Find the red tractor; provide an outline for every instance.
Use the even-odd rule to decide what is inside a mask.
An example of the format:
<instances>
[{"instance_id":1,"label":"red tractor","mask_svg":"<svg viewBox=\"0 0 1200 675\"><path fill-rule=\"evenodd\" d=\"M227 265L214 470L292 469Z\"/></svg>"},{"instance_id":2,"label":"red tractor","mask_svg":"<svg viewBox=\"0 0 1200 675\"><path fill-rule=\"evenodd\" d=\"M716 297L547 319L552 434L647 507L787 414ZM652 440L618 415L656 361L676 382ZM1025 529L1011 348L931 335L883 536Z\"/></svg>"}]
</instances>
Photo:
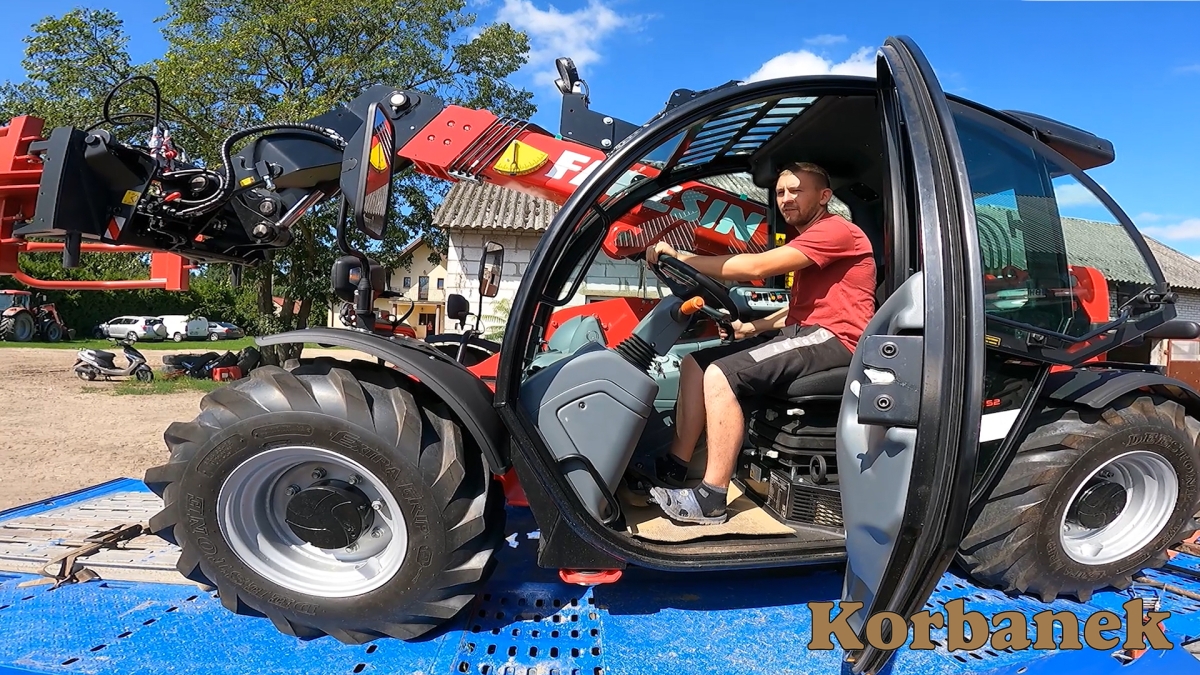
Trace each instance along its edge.
<instances>
[{"instance_id":1,"label":"red tractor","mask_svg":"<svg viewBox=\"0 0 1200 675\"><path fill-rule=\"evenodd\" d=\"M38 338L48 342L58 342L68 335L68 330L60 318L54 304L44 302L37 306L31 306L32 293L28 291L18 290L0 290L0 307L4 311L0 317L0 340L16 342L28 342ZM39 294L37 300L44 301L45 297Z\"/></svg>"}]
</instances>

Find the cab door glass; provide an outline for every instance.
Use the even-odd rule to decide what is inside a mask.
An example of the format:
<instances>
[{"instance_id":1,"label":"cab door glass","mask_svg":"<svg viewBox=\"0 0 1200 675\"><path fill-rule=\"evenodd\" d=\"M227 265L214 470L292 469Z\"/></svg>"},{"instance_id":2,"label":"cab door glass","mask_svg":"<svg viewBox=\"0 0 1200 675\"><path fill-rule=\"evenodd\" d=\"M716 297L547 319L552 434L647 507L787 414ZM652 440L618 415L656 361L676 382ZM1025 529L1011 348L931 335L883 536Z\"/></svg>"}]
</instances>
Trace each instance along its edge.
<instances>
[{"instance_id":1,"label":"cab door glass","mask_svg":"<svg viewBox=\"0 0 1200 675\"><path fill-rule=\"evenodd\" d=\"M973 196L984 272L985 310L989 316L1079 338L1111 319L1118 304L1155 283L1152 273L1122 222L1073 174L1074 170L1061 166L1037 148L1032 138L1019 136L1017 131L1002 130L973 111L955 106L955 119ZM991 325L988 330L1012 334L1018 330L1008 325ZM1110 294L1109 284L1117 284L1117 294Z\"/></svg>"}]
</instances>

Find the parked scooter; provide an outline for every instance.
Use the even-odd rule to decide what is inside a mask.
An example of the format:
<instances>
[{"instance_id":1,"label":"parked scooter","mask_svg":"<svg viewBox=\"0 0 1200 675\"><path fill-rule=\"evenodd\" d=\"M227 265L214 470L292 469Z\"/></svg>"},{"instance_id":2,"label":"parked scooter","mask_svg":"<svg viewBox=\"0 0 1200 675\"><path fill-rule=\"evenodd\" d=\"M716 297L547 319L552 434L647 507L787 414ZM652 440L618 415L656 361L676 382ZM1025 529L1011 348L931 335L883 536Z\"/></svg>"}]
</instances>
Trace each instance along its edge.
<instances>
[{"instance_id":1,"label":"parked scooter","mask_svg":"<svg viewBox=\"0 0 1200 675\"><path fill-rule=\"evenodd\" d=\"M155 377L153 371L147 364L147 358L133 346L133 342L125 338L121 339L110 338L109 341L122 346L123 352L128 364L124 367L118 367L115 362L115 354L107 351L91 349L82 349L78 351L74 371L80 379L93 381L102 376L105 378L134 376L138 381L149 382Z\"/></svg>"}]
</instances>

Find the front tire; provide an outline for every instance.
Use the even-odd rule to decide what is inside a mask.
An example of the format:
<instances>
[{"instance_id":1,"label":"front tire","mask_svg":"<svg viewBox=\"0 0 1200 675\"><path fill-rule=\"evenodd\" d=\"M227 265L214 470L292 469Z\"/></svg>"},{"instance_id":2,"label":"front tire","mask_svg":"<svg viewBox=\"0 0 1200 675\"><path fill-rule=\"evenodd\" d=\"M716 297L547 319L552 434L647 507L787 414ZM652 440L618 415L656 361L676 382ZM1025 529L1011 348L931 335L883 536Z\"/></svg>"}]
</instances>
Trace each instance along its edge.
<instances>
[{"instance_id":1,"label":"front tire","mask_svg":"<svg viewBox=\"0 0 1200 675\"><path fill-rule=\"evenodd\" d=\"M42 331L43 337L47 342L56 343L62 340L65 331L62 325L55 323L51 321L46 323L43 327Z\"/></svg>"},{"instance_id":2,"label":"front tire","mask_svg":"<svg viewBox=\"0 0 1200 675\"><path fill-rule=\"evenodd\" d=\"M503 493L479 454L465 443L460 427L444 404L417 392L406 378L392 370L361 361L349 364L318 358L290 371L262 365L245 378L208 393L193 422L173 424L164 435L172 456L167 464L148 470L145 483L164 499L164 509L149 522L152 530L181 548L178 570L192 581L216 587L225 607L235 613L268 617L280 632L303 638L331 635L343 643L356 644L387 636L404 639L417 638L453 618L470 602L493 568L493 554L505 535ZM339 510L336 528L298 531L295 520L318 512L299 508L334 489L351 511Z\"/></svg>"},{"instance_id":3,"label":"front tire","mask_svg":"<svg viewBox=\"0 0 1200 675\"><path fill-rule=\"evenodd\" d=\"M1061 407L1045 410L1030 420L1025 440L960 547L959 562L976 581L1010 591L1033 594L1048 602L1063 594L1086 601L1101 588L1127 588L1138 570L1157 568L1167 562L1166 550L1197 531L1196 513L1200 505L1200 452L1197 447L1200 425L1178 402L1156 396L1128 394L1101 411Z\"/></svg>"}]
</instances>

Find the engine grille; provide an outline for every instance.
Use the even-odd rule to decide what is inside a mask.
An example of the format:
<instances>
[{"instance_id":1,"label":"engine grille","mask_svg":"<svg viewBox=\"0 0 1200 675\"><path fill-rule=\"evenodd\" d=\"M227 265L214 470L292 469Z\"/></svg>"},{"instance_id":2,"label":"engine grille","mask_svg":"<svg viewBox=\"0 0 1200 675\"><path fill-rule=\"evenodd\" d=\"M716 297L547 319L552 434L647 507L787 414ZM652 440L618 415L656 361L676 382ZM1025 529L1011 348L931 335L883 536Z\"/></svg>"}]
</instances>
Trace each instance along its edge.
<instances>
[{"instance_id":1,"label":"engine grille","mask_svg":"<svg viewBox=\"0 0 1200 675\"><path fill-rule=\"evenodd\" d=\"M787 522L795 524L804 524L843 529L844 525L839 489L835 486L821 486L792 481L786 474L778 471L771 471L767 497L767 506Z\"/></svg>"}]
</instances>

